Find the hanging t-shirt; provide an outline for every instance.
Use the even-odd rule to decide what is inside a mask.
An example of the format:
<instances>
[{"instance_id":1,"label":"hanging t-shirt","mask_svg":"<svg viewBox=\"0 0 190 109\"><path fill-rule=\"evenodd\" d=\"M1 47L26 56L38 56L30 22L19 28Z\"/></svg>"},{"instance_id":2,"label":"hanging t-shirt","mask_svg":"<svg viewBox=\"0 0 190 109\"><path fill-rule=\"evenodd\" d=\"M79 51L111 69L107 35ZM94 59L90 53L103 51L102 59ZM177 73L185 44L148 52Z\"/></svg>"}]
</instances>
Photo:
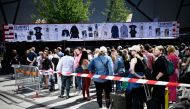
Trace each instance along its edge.
<instances>
[{"instance_id":1,"label":"hanging t-shirt","mask_svg":"<svg viewBox=\"0 0 190 109\"><path fill-rule=\"evenodd\" d=\"M152 26L149 26L149 30L148 37L153 37L152 34Z\"/></svg>"},{"instance_id":2,"label":"hanging t-shirt","mask_svg":"<svg viewBox=\"0 0 190 109\"><path fill-rule=\"evenodd\" d=\"M136 37L136 32L137 34L136 30L136 27L138 26L135 25L131 25L129 26L130 30L131 37Z\"/></svg>"},{"instance_id":3,"label":"hanging t-shirt","mask_svg":"<svg viewBox=\"0 0 190 109\"><path fill-rule=\"evenodd\" d=\"M92 27L89 26L88 29L89 33L89 37L93 37Z\"/></svg>"},{"instance_id":4,"label":"hanging t-shirt","mask_svg":"<svg viewBox=\"0 0 190 109\"><path fill-rule=\"evenodd\" d=\"M144 37L144 26L141 25L140 28L139 33L139 37Z\"/></svg>"},{"instance_id":5,"label":"hanging t-shirt","mask_svg":"<svg viewBox=\"0 0 190 109\"><path fill-rule=\"evenodd\" d=\"M84 30L83 29L82 34L83 39L86 39L87 37L87 32L88 31Z\"/></svg>"},{"instance_id":6,"label":"hanging t-shirt","mask_svg":"<svg viewBox=\"0 0 190 109\"><path fill-rule=\"evenodd\" d=\"M65 30L62 30L62 36L65 37L69 37L70 35L68 30L67 29L63 29Z\"/></svg>"},{"instance_id":7,"label":"hanging t-shirt","mask_svg":"<svg viewBox=\"0 0 190 109\"><path fill-rule=\"evenodd\" d=\"M111 38L111 36L110 27L105 24L102 25L100 31L101 29L101 35L98 37L101 37L103 39L107 39Z\"/></svg>"},{"instance_id":8,"label":"hanging t-shirt","mask_svg":"<svg viewBox=\"0 0 190 109\"><path fill-rule=\"evenodd\" d=\"M155 32L156 30L156 36L160 36L161 35L161 31L160 28L156 28Z\"/></svg>"},{"instance_id":9,"label":"hanging t-shirt","mask_svg":"<svg viewBox=\"0 0 190 109\"><path fill-rule=\"evenodd\" d=\"M98 24L95 24L95 28L94 35L95 38L98 38Z\"/></svg>"},{"instance_id":10,"label":"hanging t-shirt","mask_svg":"<svg viewBox=\"0 0 190 109\"><path fill-rule=\"evenodd\" d=\"M35 36L36 36L36 40L41 40L42 33L41 32L42 28L40 27L35 27L34 30L36 31Z\"/></svg>"},{"instance_id":11,"label":"hanging t-shirt","mask_svg":"<svg viewBox=\"0 0 190 109\"><path fill-rule=\"evenodd\" d=\"M120 37L123 38L127 38L128 36L128 27L126 25L122 25L120 29L120 33L121 33Z\"/></svg>"},{"instance_id":12,"label":"hanging t-shirt","mask_svg":"<svg viewBox=\"0 0 190 109\"><path fill-rule=\"evenodd\" d=\"M70 39L73 38L78 38L79 40L79 34L78 36L79 33L78 28L74 25L73 27L72 25L70 32L71 36Z\"/></svg>"},{"instance_id":13,"label":"hanging t-shirt","mask_svg":"<svg viewBox=\"0 0 190 109\"><path fill-rule=\"evenodd\" d=\"M112 38L119 38L119 30L117 26L115 25L113 26L112 27L111 32L112 34Z\"/></svg>"}]
</instances>

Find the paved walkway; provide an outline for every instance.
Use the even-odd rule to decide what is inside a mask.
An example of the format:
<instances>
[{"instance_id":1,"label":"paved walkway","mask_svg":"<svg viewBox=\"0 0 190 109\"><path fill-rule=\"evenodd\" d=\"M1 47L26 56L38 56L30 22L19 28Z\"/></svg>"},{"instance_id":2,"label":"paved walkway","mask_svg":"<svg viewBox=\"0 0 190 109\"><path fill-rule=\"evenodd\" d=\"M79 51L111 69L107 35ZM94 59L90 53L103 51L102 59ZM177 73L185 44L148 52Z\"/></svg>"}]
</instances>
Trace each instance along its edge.
<instances>
[{"instance_id":1,"label":"paved walkway","mask_svg":"<svg viewBox=\"0 0 190 109\"><path fill-rule=\"evenodd\" d=\"M95 88L93 87L90 88L90 93L91 97L92 97L90 101L83 101L82 99L82 95L78 96L77 97L72 89L71 92L71 98L67 99L62 98L58 98L59 92L58 90L54 92L51 93L50 94L48 90L42 90L42 92L40 94L41 97L37 98L32 98L33 95L35 95L35 92L31 91L26 89L17 93L14 91L18 88L15 85L15 80L13 80L11 79L11 75L0 75L0 107L3 109L98 109L98 106L96 102L95 95Z\"/></svg>"},{"instance_id":2,"label":"paved walkway","mask_svg":"<svg viewBox=\"0 0 190 109\"><path fill-rule=\"evenodd\" d=\"M71 98L67 99L62 98L58 98L59 92L59 90L55 91L50 93L47 89L41 91L40 96L39 98L32 98L35 94L35 92L27 89L21 90L23 91L16 92L17 88L15 85L15 80L12 79L12 75L0 75L0 108L3 109L98 109L98 105L96 101L95 90L93 83L90 88L90 93L91 99L90 101L86 101L82 100L82 95L78 96L77 97L72 89L71 90L71 94L70 92ZM56 88L58 87L56 84ZM146 108L147 107L143 108L146 109Z\"/></svg>"}]
</instances>

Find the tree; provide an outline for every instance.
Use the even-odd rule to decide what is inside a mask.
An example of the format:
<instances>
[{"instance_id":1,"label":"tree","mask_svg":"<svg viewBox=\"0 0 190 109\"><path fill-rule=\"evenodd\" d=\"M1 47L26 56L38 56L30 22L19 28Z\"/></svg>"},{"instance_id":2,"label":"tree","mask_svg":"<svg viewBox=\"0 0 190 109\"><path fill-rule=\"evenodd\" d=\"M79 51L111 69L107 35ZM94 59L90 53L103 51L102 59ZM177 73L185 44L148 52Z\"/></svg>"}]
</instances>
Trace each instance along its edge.
<instances>
[{"instance_id":1,"label":"tree","mask_svg":"<svg viewBox=\"0 0 190 109\"><path fill-rule=\"evenodd\" d=\"M89 9L89 8L91 4L91 0L84 0L86 1L80 0L33 0L38 12L39 12L39 16L44 19L49 23L70 23L87 22L89 19L89 17L91 13ZM36 19L36 16L33 15L33 19L35 17Z\"/></svg>"},{"instance_id":2,"label":"tree","mask_svg":"<svg viewBox=\"0 0 190 109\"><path fill-rule=\"evenodd\" d=\"M130 11L126 6L125 0L111 0L109 4L108 3L108 7L105 12L102 13L107 16L107 22L126 22L127 16L131 13L131 9Z\"/></svg>"}]
</instances>

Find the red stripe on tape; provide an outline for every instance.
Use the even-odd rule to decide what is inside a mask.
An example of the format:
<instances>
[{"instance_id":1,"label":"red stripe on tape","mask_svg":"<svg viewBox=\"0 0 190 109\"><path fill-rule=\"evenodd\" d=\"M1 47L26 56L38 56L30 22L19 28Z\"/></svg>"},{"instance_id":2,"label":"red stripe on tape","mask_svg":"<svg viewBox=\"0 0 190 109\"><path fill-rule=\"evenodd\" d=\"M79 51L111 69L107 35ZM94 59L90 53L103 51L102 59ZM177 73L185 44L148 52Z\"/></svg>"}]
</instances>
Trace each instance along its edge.
<instances>
[{"instance_id":1,"label":"red stripe on tape","mask_svg":"<svg viewBox=\"0 0 190 109\"><path fill-rule=\"evenodd\" d=\"M104 79L108 76L102 75L98 78L103 79Z\"/></svg>"},{"instance_id":2,"label":"red stripe on tape","mask_svg":"<svg viewBox=\"0 0 190 109\"><path fill-rule=\"evenodd\" d=\"M179 83L176 83L170 82L165 86L179 86Z\"/></svg>"},{"instance_id":3,"label":"red stripe on tape","mask_svg":"<svg viewBox=\"0 0 190 109\"><path fill-rule=\"evenodd\" d=\"M153 85L157 83L158 82L153 80L149 80L148 79L147 84L152 84Z\"/></svg>"},{"instance_id":4,"label":"red stripe on tape","mask_svg":"<svg viewBox=\"0 0 190 109\"><path fill-rule=\"evenodd\" d=\"M77 76L81 76L83 74L81 73L77 73L76 77Z\"/></svg>"},{"instance_id":5,"label":"red stripe on tape","mask_svg":"<svg viewBox=\"0 0 190 109\"><path fill-rule=\"evenodd\" d=\"M93 74L88 74L87 77L92 78L93 76Z\"/></svg>"},{"instance_id":6,"label":"red stripe on tape","mask_svg":"<svg viewBox=\"0 0 190 109\"><path fill-rule=\"evenodd\" d=\"M73 73L67 72L64 74L71 75Z\"/></svg>"},{"instance_id":7,"label":"red stripe on tape","mask_svg":"<svg viewBox=\"0 0 190 109\"><path fill-rule=\"evenodd\" d=\"M113 80L119 80L123 77L116 76L114 76Z\"/></svg>"}]
</instances>

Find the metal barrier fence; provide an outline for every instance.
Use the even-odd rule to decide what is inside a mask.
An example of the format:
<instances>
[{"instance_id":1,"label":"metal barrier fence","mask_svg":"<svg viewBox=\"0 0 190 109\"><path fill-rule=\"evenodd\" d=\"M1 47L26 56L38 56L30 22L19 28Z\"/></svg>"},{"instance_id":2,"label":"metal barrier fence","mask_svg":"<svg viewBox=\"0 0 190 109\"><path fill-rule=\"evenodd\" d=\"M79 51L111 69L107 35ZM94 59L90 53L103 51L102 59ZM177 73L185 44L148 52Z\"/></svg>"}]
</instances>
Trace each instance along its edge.
<instances>
[{"instance_id":1,"label":"metal barrier fence","mask_svg":"<svg viewBox=\"0 0 190 109\"><path fill-rule=\"evenodd\" d=\"M24 88L31 90L34 90L36 93L34 97L39 97L40 89L40 75L38 67L26 65L12 65L13 69L14 67L15 76L14 74L15 78L15 85L19 86L18 87L18 90L17 91L21 90L21 87Z\"/></svg>"}]
</instances>

